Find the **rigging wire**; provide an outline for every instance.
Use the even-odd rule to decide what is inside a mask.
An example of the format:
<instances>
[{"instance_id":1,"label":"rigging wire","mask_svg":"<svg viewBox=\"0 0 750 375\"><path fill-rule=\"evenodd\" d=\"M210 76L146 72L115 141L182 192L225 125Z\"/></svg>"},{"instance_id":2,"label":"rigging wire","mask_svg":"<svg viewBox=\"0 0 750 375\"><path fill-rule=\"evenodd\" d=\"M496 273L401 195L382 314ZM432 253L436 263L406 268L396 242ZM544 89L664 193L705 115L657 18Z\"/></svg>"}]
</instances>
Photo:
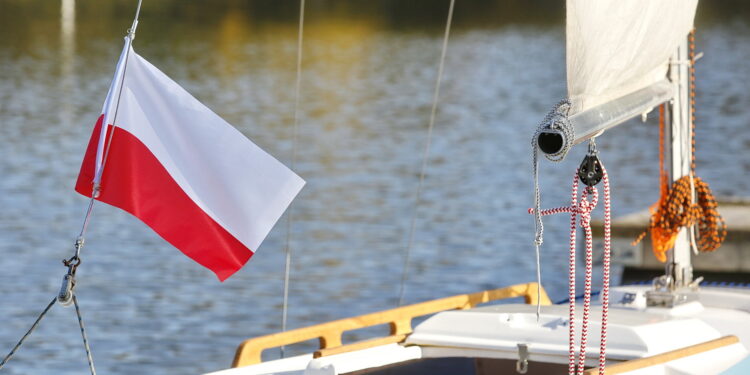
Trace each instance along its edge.
<instances>
[{"instance_id":1,"label":"rigging wire","mask_svg":"<svg viewBox=\"0 0 750 375\"><path fill-rule=\"evenodd\" d=\"M421 195L423 188L430 150L433 130L435 121L446 54L453 14L455 0L451 0L448 12L437 76L435 84L431 110L422 160L418 185L415 196L415 204L412 213L407 245L404 260L398 302L398 306L403 305L405 293L405 285L407 280L410 260L410 255L413 244L418 208L421 202Z\"/></svg>"},{"instance_id":2,"label":"rigging wire","mask_svg":"<svg viewBox=\"0 0 750 375\"><path fill-rule=\"evenodd\" d=\"M82 316L76 295L72 293L72 299L74 304L77 317L84 347L86 353L89 369L92 375L96 375L93 358L89 344L88 338L86 333Z\"/></svg>"},{"instance_id":3,"label":"rigging wire","mask_svg":"<svg viewBox=\"0 0 750 375\"><path fill-rule=\"evenodd\" d=\"M57 297L54 297L52 300L42 312L35 321L30 328L22 337L19 341L0 363L0 369L2 369L10 360L14 355L18 349L22 346L25 341L34 331L38 326L41 320L45 317L48 312L57 301Z\"/></svg>"},{"instance_id":4,"label":"rigging wire","mask_svg":"<svg viewBox=\"0 0 750 375\"><path fill-rule=\"evenodd\" d=\"M300 100L302 69L302 58L303 36L304 22L305 0L300 0L300 7L298 33L296 76L293 129L292 140L292 151L291 168L292 170L296 167L298 129L300 113ZM293 218L292 204L290 204L287 215L286 228L286 241L284 281L283 292L282 316L281 329L283 333L287 328L288 306L288 300L291 264L291 254L292 250L291 243L291 230ZM285 357L285 346L280 346L281 359Z\"/></svg>"}]
</instances>

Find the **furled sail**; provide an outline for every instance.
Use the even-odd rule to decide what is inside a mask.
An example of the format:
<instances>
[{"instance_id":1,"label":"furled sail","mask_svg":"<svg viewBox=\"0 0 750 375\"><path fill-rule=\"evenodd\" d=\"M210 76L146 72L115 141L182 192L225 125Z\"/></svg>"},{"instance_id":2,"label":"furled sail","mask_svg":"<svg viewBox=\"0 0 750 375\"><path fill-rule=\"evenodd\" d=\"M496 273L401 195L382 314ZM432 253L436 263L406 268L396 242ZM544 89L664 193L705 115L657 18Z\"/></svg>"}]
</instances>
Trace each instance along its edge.
<instances>
[{"instance_id":1,"label":"furled sail","mask_svg":"<svg viewBox=\"0 0 750 375\"><path fill-rule=\"evenodd\" d=\"M572 102L571 115L608 102L661 81L665 78L670 57L692 28L698 0L567 0L567 19L566 34L568 95Z\"/></svg>"}]
</instances>

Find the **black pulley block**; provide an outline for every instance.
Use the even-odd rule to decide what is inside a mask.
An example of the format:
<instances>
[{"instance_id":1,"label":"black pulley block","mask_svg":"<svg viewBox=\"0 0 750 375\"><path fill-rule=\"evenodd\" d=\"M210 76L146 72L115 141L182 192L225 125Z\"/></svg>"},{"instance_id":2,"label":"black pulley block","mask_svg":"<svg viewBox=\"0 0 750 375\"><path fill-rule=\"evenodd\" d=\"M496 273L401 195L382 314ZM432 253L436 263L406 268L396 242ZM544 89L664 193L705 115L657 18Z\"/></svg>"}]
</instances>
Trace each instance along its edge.
<instances>
[{"instance_id":1,"label":"black pulley block","mask_svg":"<svg viewBox=\"0 0 750 375\"><path fill-rule=\"evenodd\" d=\"M578 175L580 179L585 185L590 186L594 186L600 182L603 176L603 172L600 161L597 155L589 153L585 157L579 167Z\"/></svg>"}]
</instances>

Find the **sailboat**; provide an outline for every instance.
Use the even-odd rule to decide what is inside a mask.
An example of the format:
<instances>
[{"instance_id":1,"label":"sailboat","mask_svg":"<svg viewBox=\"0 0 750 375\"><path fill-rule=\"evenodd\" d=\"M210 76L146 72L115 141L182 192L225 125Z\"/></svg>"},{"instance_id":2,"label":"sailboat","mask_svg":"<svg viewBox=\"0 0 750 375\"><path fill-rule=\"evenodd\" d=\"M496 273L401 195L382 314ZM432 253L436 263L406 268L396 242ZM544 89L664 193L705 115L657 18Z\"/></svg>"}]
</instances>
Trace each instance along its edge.
<instances>
[{"instance_id":1,"label":"sailboat","mask_svg":"<svg viewBox=\"0 0 750 375\"><path fill-rule=\"evenodd\" d=\"M213 373L217 375L258 374L454 374L523 373L535 374L570 373L710 374L728 371L750 373L748 360L750 293L742 290L700 286L700 278L692 273L691 231L683 228L670 251L665 274L649 285L615 287L588 305L576 306L577 296L571 295L567 303L553 304L538 281L443 298L249 339L239 344L232 368ZM590 141L590 165L594 177L607 184L602 163L607 161L606 154L598 155L593 139L607 135L606 130L662 105L668 125L670 178L674 180L690 174L691 108L690 68L694 62L687 40L697 4L697 0L635 0L626 2L609 0L567 0L568 99L555 108L532 137L535 151L555 159L571 147ZM320 349L304 354L263 362L263 353L307 340L319 340ZM391 334L359 342L346 342L346 333L378 325L388 325ZM580 328L585 325L591 333L604 333L582 344ZM69 304L73 285L64 282L60 295ZM92 373L93 364L80 314L78 318ZM497 301L515 302L521 298L525 303L480 306ZM551 203L543 199L535 208L537 214ZM157 73L141 61L142 72ZM544 247L557 248L566 245L547 242ZM584 300L595 294L589 289Z\"/></svg>"},{"instance_id":2,"label":"sailboat","mask_svg":"<svg viewBox=\"0 0 750 375\"><path fill-rule=\"evenodd\" d=\"M750 343L750 291L700 286L700 279L692 274L691 229L681 228L675 240L663 276L654 280L653 285L617 286L607 290L607 280L598 301L577 307L575 294L562 304L552 304L540 283L526 283L469 294L458 295L248 339L238 346L232 368L210 374L215 375L308 374L562 374L689 374L750 373L748 358ZM567 0L567 23L566 32L568 100L551 112L533 139L534 151L560 158L571 147L603 135L607 130L662 105L666 113L668 163L672 182L690 174L692 129L690 68L695 61L688 44L698 0L629 1L605 0ZM262 362L262 352L313 339L319 339L319 349L311 353ZM346 332L378 325L389 325L390 335L346 344L342 338ZM524 302L479 306L484 303L523 297ZM582 326L591 333L588 342L580 338ZM591 170L607 173L590 159ZM429 315L423 322L413 325L412 320ZM588 156L598 157L594 146Z\"/></svg>"}]
</instances>

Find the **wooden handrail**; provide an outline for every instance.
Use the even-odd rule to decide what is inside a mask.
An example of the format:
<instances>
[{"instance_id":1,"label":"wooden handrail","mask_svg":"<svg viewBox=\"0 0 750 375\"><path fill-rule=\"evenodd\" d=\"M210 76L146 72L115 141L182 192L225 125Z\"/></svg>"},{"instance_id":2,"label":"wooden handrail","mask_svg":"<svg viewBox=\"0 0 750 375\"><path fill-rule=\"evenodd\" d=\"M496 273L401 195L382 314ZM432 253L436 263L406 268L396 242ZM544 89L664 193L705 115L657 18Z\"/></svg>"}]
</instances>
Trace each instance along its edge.
<instances>
[{"instance_id":1,"label":"wooden handrail","mask_svg":"<svg viewBox=\"0 0 750 375\"><path fill-rule=\"evenodd\" d=\"M332 348L320 349L313 353L313 358L317 358L360 350L394 343L400 343L404 341L408 335L404 334L394 335L369 339L360 341L353 343Z\"/></svg>"},{"instance_id":2,"label":"wooden handrail","mask_svg":"<svg viewBox=\"0 0 750 375\"><path fill-rule=\"evenodd\" d=\"M239 367L260 363L262 350L306 341L317 338L320 350L315 355L322 356L341 352L340 350L332 351L327 349L342 347L342 334L347 331L384 324L390 324L390 336L397 336L398 339L367 340L371 344L361 343L346 345L353 350L358 350L375 345L382 345L382 341L399 342L412 332L411 322L413 318L447 310L471 308L483 303L498 300L517 297L524 297L526 304L537 304L537 290L539 290L541 305L550 305L551 301L544 290L535 283L519 284L508 287L469 294L458 295L414 304L383 311L333 321L316 325L258 337L246 340L238 346L232 366Z\"/></svg>"},{"instance_id":3,"label":"wooden handrail","mask_svg":"<svg viewBox=\"0 0 750 375\"><path fill-rule=\"evenodd\" d=\"M736 336L730 335L716 339L686 347L663 353L648 357L635 359L606 366L604 374L609 375L620 374L664 363L709 351L715 349L738 343L739 339ZM585 370L584 375L594 375L599 374L599 367Z\"/></svg>"}]
</instances>

